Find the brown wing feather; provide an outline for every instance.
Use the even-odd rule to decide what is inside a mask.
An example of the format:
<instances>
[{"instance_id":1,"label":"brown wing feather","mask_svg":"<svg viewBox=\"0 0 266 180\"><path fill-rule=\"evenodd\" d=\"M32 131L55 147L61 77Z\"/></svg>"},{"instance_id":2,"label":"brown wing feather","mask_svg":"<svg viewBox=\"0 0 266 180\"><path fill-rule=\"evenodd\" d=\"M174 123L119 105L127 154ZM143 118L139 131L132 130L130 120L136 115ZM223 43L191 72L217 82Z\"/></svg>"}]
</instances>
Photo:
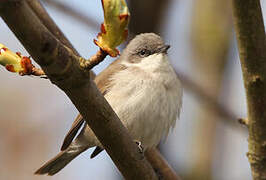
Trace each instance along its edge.
<instances>
[{"instance_id":1,"label":"brown wing feather","mask_svg":"<svg viewBox=\"0 0 266 180\"><path fill-rule=\"evenodd\" d=\"M126 66L119 63L122 61L119 59L118 59L113 62L104 70L96 76L95 80L94 80L98 88L103 95L107 94L107 93L110 88L110 78L113 74L125 69L126 69Z\"/></svg>"},{"instance_id":2,"label":"brown wing feather","mask_svg":"<svg viewBox=\"0 0 266 180\"><path fill-rule=\"evenodd\" d=\"M101 93L104 95L107 93L110 88L110 77L115 73L121 70L127 69L126 68L126 66L119 64L121 61L122 60L118 59L113 62L104 70L98 75L96 76L95 80L94 80ZM61 150L64 150L68 148L68 147L71 143L76 135L78 131L81 127L84 121L84 120L80 114L79 114L73 123L71 128L65 137L62 145Z\"/></svg>"},{"instance_id":3,"label":"brown wing feather","mask_svg":"<svg viewBox=\"0 0 266 180\"><path fill-rule=\"evenodd\" d=\"M94 150L90 157L92 159L93 158L103 151L104 149L98 146L94 149Z\"/></svg>"},{"instance_id":4,"label":"brown wing feather","mask_svg":"<svg viewBox=\"0 0 266 180\"><path fill-rule=\"evenodd\" d=\"M80 114L79 114L74 121L71 128L65 137L63 143L61 147L61 151L62 151L68 148L68 147L71 143L78 131L82 125L84 121L84 120Z\"/></svg>"}]
</instances>

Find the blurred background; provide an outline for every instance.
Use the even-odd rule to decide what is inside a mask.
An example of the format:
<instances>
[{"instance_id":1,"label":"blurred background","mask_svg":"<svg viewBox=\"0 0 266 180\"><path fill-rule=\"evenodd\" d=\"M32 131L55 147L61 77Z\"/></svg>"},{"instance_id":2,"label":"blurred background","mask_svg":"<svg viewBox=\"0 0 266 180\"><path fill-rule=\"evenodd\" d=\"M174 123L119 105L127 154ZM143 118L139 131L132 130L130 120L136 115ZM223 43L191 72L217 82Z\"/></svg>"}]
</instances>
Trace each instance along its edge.
<instances>
[{"instance_id":1,"label":"blurred background","mask_svg":"<svg viewBox=\"0 0 266 180\"><path fill-rule=\"evenodd\" d=\"M246 118L246 104L239 59L233 29L231 5L229 0L188 0L184 1L172 0L127 0L131 14L131 21L129 27L131 35L143 32L155 32L161 35L167 43L171 45L169 53L171 60L184 85L183 107L180 119L165 141L161 142L159 148L169 163L184 180L247 180L251 179L250 167L246 155L248 148L247 140L248 136L247 129L238 123L237 119L241 117ZM52 177L33 175L34 171L44 163L58 153L63 139L78 112L64 93L47 80L34 77L22 77L8 72L1 66L0 74L0 179L11 180L15 179L26 180L52 180L93 179L102 180L123 179L108 155L104 152L94 159L89 159L91 149L80 155L58 174ZM93 41L100 29L100 25L103 21L103 14L100 0L83 1L43 0L43 4L51 16L82 56L88 58L98 50ZM19 51L24 55L29 55L20 43L0 18L0 42L13 51ZM115 59L109 58L93 69L96 75ZM264 14L266 9L266 1L261 1Z\"/></svg>"}]
</instances>

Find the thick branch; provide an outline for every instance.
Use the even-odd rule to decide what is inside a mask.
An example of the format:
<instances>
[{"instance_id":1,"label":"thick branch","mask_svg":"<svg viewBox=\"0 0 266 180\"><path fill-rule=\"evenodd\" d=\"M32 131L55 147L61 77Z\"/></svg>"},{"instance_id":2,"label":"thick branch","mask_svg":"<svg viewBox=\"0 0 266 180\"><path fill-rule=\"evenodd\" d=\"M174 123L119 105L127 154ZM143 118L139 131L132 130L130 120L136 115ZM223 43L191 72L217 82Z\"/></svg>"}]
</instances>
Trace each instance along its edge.
<instances>
[{"instance_id":1,"label":"thick branch","mask_svg":"<svg viewBox=\"0 0 266 180\"><path fill-rule=\"evenodd\" d=\"M75 54L79 56L78 52L76 50L73 46L68 40L63 33L59 28L54 22L49 15L42 5L40 4L39 0L27 0L27 2L36 15L44 26L57 38L60 42L72 50Z\"/></svg>"},{"instance_id":2,"label":"thick branch","mask_svg":"<svg viewBox=\"0 0 266 180\"><path fill-rule=\"evenodd\" d=\"M97 29L99 26L99 24L93 19L86 16L80 12L76 10L70 6L63 2L61 2L57 0L42 0L43 2L52 7L76 19L88 27L94 29L92 30L97 30Z\"/></svg>"},{"instance_id":3,"label":"thick branch","mask_svg":"<svg viewBox=\"0 0 266 180\"><path fill-rule=\"evenodd\" d=\"M238 46L240 57L247 99L249 139L249 149L248 156L252 171L253 178L257 180L266 179L266 105L266 44L264 24L259 0L233 0L234 20L236 33L238 42Z\"/></svg>"},{"instance_id":4,"label":"thick branch","mask_svg":"<svg viewBox=\"0 0 266 180\"><path fill-rule=\"evenodd\" d=\"M70 41L66 38L64 34L60 29L55 23L44 8L39 1L40 0L27 0L27 2L35 14L39 19L44 26L57 38L60 42L72 50L75 54L75 55L80 56L78 52L73 46ZM91 70L90 75L93 80L95 77L95 75L93 71L92 72Z\"/></svg>"},{"instance_id":5,"label":"thick branch","mask_svg":"<svg viewBox=\"0 0 266 180\"><path fill-rule=\"evenodd\" d=\"M79 58L68 48L60 43L42 24L38 18L24 0L3 0L0 4L0 14L1 16L9 27L36 61L42 68L51 81L65 92L82 115L103 145L110 156L123 175L127 179L156 179L155 173L150 165L139 151L137 146L132 140L126 129L119 120L119 119L110 106L100 93L93 82L89 80L89 73L81 69L79 65Z\"/></svg>"}]
</instances>

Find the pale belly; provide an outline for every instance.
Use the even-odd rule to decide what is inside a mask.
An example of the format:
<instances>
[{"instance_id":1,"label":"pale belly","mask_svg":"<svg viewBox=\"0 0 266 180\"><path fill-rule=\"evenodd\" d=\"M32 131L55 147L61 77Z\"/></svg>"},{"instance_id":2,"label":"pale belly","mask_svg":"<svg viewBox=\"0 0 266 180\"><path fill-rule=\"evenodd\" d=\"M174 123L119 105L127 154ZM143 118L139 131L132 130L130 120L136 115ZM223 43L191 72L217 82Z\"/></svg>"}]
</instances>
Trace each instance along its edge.
<instances>
[{"instance_id":1,"label":"pale belly","mask_svg":"<svg viewBox=\"0 0 266 180\"><path fill-rule=\"evenodd\" d=\"M167 135L170 127L174 126L179 111L180 105L178 98L181 98L178 89L173 88L169 90L163 84L153 80L136 78L130 81L125 81L125 84L120 78L120 84L112 88L112 89L105 97L119 117L123 123L129 131L133 139L141 142L144 149L155 146L159 143L162 137Z\"/></svg>"}]
</instances>

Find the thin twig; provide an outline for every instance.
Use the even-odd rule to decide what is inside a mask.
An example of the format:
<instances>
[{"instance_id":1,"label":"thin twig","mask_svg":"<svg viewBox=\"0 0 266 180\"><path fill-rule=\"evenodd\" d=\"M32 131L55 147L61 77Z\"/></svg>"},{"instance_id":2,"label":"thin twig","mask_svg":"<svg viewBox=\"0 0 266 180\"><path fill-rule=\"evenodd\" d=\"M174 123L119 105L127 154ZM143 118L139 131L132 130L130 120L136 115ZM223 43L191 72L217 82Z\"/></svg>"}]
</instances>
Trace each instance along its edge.
<instances>
[{"instance_id":1,"label":"thin twig","mask_svg":"<svg viewBox=\"0 0 266 180\"><path fill-rule=\"evenodd\" d=\"M248 119L244 118L239 118L238 121L240 124L245 126L248 127Z\"/></svg>"},{"instance_id":2,"label":"thin twig","mask_svg":"<svg viewBox=\"0 0 266 180\"><path fill-rule=\"evenodd\" d=\"M85 69L87 70L91 70L94 66L98 65L99 63L103 61L108 54L109 53L107 53L101 49L99 50L98 50L96 54L91 57L87 60L82 58L80 58L80 66Z\"/></svg>"},{"instance_id":3,"label":"thin twig","mask_svg":"<svg viewBox=\"0 0 266 180\"><path fill-rule=\"evenodd\" d=\"M28 75L29 76L41 76L41 78L45 78L46 76L43 70L39 68L36 68L36 67L32 65L31 70L26 73L22 71L18 73L20 74L18 75L24 76Z\"/></svg>"},{"instance_id":4,"label":"thin twig","mask_svg":"<svg viewBox=\"0 0 266 180\"><path fill-rule=\"evenodd\" d=\"M189 78L183 74L178 72L176 69L176 73L181 80L183 85L188 89L186 90L192 91L201 101L206 102L208 103L210 107L214 109L220 116L224 118L225 122L228 123L234 127L238 127L237 119L238 121L238 119L236 115L223 105L217 102L216 98L213 97L207 93L209 91L207 91L202 87L198 85Z\"/></svg>"},{"instance_id":5,"label":"thin twig","mask_svg":"<svg viewBox=\"0 0 266 180\"><path fill-rule=\"evenodd\" d=\"M45 74L43 70L39 68L34 67L32 70L32 75L39 76L45 76Z\"/></svg>"}]
</instances>

